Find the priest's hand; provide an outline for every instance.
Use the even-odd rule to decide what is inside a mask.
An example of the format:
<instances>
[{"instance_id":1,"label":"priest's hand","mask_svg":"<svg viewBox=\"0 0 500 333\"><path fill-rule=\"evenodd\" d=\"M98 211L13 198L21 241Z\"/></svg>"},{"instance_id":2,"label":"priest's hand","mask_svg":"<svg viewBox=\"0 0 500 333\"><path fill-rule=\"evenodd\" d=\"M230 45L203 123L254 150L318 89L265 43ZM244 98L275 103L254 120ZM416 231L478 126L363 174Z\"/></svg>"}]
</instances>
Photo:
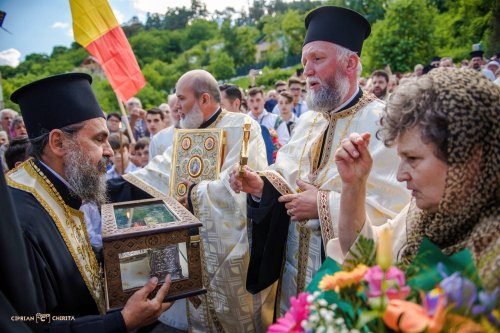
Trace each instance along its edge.
<instances>
[{"instance_id":1,"label":"priest's hand","mask_svg":"<svg viewBox=\"0 0 500 333\"><path fill-rule=\"evenodd\" d=\"M291 218L293 220L297 221L301 221L318 218L319 216L318 211L317 200L317 196L318 190L315 186L298 179L297 184L302 192L295 194L284 195L278 198L279 202L285 203L285 207L287 208L287 213Z\"/></svg>"},{"instance_id":2,"label":"priest's hand","mask_svg":"<svg viewBox=\"0 0 500 333\"><path fill-rule=\"evenodd\" d=\"M368 145L370 140L370 133L366 132L362 134L351 133L348 138L342 140L341 145L336 151L334 159L340 176L344 186L361 184L366 182L370 172L372 164L372 158L368 149Z\"/></svg>"},{"instance_id":3,"label":"priest's hand","mask_svg":"<svg viewBox=\"0 0 500 333\"><path fill-rule=\"evenodd\" d=\"M165 282L158 291L156 295L153 299L148 299L148 295L154 290L158 283L158 279L155 277L151 278L146 285L131 296L125 305L121 312L126 326L127 331L135 330L140 327L148 325L156 321L162 313L170 308L173 303L162 303L169 290L171 283L170 275L166 275Z\"/></svg>"},{"instance_id":4,"label":"priest's hand","mask_svg":"<svg viewBox=\"0 0 500 333\"><path fill-rule=\"evenodd\" d=\"M229 182L232 189L234 191L237 193L244 192L252 195L256 197L261 198L264 185L264 182L258 174L250 169L248 166L244 166L243 174L241 177L239 174L239 165L237 162L232 168L229 174L230 176Z\"/></svg>"}]
</instances>

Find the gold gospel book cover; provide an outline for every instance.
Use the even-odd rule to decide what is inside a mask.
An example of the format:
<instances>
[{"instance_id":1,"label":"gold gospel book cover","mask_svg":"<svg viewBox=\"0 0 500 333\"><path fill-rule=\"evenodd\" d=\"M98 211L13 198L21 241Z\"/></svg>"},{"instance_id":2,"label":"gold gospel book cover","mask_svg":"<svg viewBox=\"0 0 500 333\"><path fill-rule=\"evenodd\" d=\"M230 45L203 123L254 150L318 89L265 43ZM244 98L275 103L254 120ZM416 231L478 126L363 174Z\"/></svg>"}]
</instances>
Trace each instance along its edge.
<instances>
[{"instance_id":1,"label":"gold gospel book cover","mask_svg":"<svg viewBox=\"0 0 500 333\"><path fill-rule=\"evenodd\" d=\"M222 129L214 129L175 129L174 136L173 151L169 195L178 199L185 195L188 190L185 181L195 184L205 180L214 180L218 179L224 156L225 140L225 131Z\"/></svg>"}]
</instances>

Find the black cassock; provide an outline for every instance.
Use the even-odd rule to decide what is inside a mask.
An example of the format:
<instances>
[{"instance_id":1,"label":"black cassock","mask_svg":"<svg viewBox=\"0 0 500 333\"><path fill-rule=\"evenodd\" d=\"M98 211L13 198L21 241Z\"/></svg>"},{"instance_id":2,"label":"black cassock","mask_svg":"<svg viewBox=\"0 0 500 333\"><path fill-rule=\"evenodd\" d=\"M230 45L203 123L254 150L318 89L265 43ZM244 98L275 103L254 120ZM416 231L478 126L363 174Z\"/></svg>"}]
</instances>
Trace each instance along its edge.
<instances>
[{"instance_id":1,"label":"black cassock","mask_svg":"<svg viewBox=\"0 0 500 333\"><path fill-rule=\"evenodd\" d=\"M59 322L53 322L43 328L44 331L55 332L125 332L126 328L121 313L117 311L101 316L95 303L54 221L43 207L32 194L14 188L10 189L21 229L34 288L27 288L34 291L34 297L26 297L23 285L19 284L16 289L11 292L11 298L19 300L21 304L13 306L19 315L34 315L26 313L19 313L25 309L43 314L75 316L75 320ZM80 199L73 197L64 183L37 161L36 164L52 183L67 205L78 211L82 203ZM146 193L142 192L136 188L129 187L124 183L114 187L120 189L118 199L149 197ZM4 255L11 265L15 265L16 257L12 254L8 256ZM17 276L7 276L5 278L16 282ZM5 263L1 265L8 267L9 263ZM36 330L43 327L35 325ZM35 306L28 304L35 301Z\"/></svg>"},{"instance_id":2,"label":"black cassock","mask_svg":"<svg viewBox=\"0 0 500 333\"><path fill-rule=\"evenodd\" d=\"M0 252L2 255L0 281L0 332L17 332L22 333L31 331L25 322L16 319L12 320L12 316L18 316L22 313L27 315L36 313L35 308L35 288L32 282L32 277L28 265L25 249L17 216L13 207L12 200L4 178L1 163L0 166Z\"/></svg>"}]
</instances>

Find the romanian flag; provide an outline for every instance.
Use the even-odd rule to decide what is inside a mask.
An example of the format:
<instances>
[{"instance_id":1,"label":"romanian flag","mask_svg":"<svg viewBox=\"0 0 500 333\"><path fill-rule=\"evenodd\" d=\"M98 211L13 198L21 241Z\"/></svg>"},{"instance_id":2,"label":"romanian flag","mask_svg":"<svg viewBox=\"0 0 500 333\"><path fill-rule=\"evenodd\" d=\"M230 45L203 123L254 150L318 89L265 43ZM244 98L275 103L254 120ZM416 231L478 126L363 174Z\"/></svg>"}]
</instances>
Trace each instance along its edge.
<instances>
[{"instance_id":1,"label":"romanian flag","mask_svg":"<svg viewBox=\"0 0 500 333\"><path fill-rule=\"evenodd\" d=\"M74 38L81 45L92 55L99 61L113 89L120 99L125 102L136 94L146 83L129 43L121 27L117 21L107 0L70 0L70 5L72 14Z\"/></svg>"}]
</instances>

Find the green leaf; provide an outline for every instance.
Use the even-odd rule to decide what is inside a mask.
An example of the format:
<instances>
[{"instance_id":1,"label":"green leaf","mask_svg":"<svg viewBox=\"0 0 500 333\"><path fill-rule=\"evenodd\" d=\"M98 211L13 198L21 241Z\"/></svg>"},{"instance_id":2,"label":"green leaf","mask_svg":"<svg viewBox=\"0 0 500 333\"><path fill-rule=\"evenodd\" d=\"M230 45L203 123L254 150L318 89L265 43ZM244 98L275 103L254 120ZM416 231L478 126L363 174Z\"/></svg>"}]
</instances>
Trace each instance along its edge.
<instances>
[{"instance_id":1,"label":"green leaf","mask_svg":"<svg viewBox=\"0 0 500 333\"><path fill-rule=\"evenodd\" d=\"M349 258L344 261L343 268L346 270L350 270L354 269L357 265L362 264L369 266L375 265L375 256L376 252L375 243L373 239L369 239L363 236L364 235L359 235L359 239L356 243L355 248L352 250L350 252Z\"/></svg>"},{"instance_id":2,"label":"green leaf","mask_svg":"<svg viewBox=\"0 0 500 333\"><path fill-rule=\"evenodd\" d=\"M362 312L357 323L356 322L356 327L357 329L361 329L366 325L372 321L378 318L382 318L383 314L378 311L372 310L374 311L366 311Z\"/></svg>"},{"instance_id":3,"label":"green leaf","mask_svg":"<svg viewBox=\"0 0 500 333\"><path fill-rule=\"evenodd\" d=\"M450 256L445 255L440 248L431 242L428 238L424 238L417 254L406 272L406 276L409 278L408 285L415 289L420 289L426 291L432 290L443 278L438 269L438 263L442 264L447 274L449 275L455 272L461 272L462 275L478 286L482 285L475 265L469 250L465 249Z\"/></svg>"}]
</instances>

